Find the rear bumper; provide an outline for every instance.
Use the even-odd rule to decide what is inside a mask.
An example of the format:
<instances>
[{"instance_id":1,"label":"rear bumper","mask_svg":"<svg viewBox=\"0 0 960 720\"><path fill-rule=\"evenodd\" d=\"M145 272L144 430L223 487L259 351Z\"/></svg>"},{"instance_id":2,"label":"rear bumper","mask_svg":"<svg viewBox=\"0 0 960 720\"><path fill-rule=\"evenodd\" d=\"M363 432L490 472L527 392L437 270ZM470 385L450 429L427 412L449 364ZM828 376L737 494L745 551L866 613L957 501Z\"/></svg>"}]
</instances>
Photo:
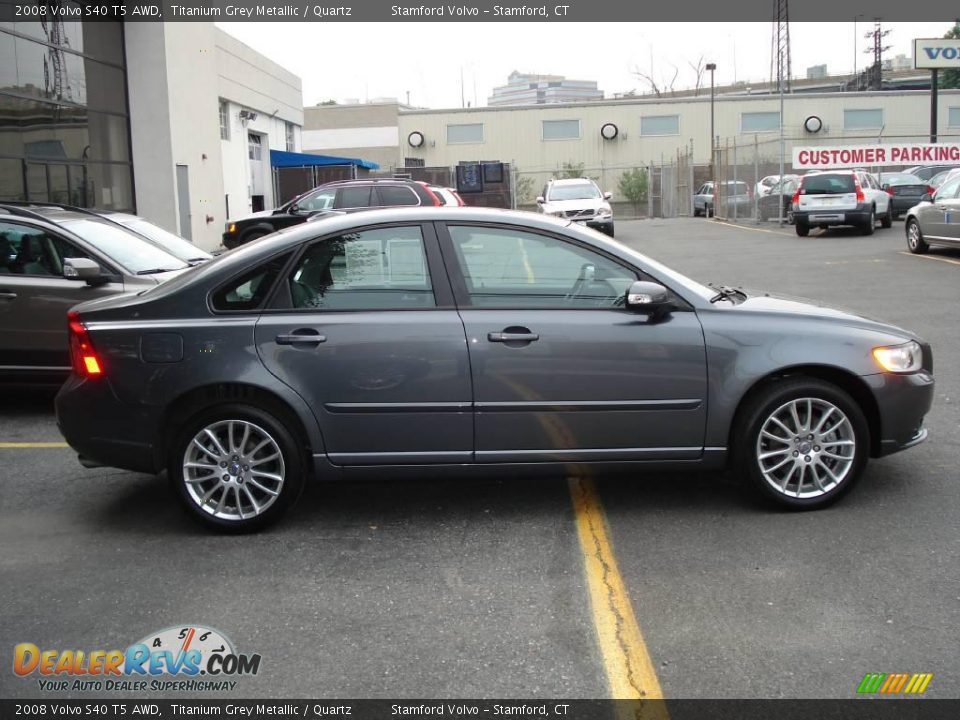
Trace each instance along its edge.
<instances>
[{"instance_id":1,"label":"rear bumper","mask_svg":"<svg viewBox=\"0 0 960 720\"><path fill-rule=\"evenodd\" d=\"M156 436L157 420L140 406L134 407L122 402L116 397L105 378L90 380L71 375L55 397L56 420L59 430L69 445L86 460L96 464L147 473L155 473L162 469L162 460L157 458L153 442Z\"/></svg>"},{"instance_id":2,"label":"rear bumper","mask_svg":"<svg viewBox=\"0 0 960 720\"><path fill-rule=\"evenodd\" d=\"M874 454L879 457L910 448L924 441L928 434L923 422L932 405L934 392L934 378L930 372L922 371L907 375L884 373L863 377L877 402L880 418L880 441L874 445Z\"/></svg>"},{"instance_id":3,"label":"rear bumper","mask_svg":"<svg viewBox=\"0 0 960 720\"><path fill-rule=\"evenodd\" d=\"M854 209L835 209L825 208L814 210L794 210L794 217L795 223L803 225L818 226L861 225L869 222L872 206L866 203L861 203Z\"/></svg>"}]
</instances>

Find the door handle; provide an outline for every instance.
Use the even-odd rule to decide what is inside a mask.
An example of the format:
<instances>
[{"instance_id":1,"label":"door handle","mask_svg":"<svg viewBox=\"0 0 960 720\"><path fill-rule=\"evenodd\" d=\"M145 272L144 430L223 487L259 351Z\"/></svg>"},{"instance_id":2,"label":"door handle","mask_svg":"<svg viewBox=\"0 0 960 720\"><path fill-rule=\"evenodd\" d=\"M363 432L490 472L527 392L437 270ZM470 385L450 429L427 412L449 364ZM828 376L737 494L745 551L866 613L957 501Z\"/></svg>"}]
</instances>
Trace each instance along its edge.
<instances>
[{"instance_id":1,"label":"door handle","mask_svg":"<svg viewBox=\"0 0 960 720\"><path fill-rule=\"evenodd\" d=\"M275 337L275 341L277 345L316 345L326 341L326 337L311 329L298 329L286 334L280 334Z\"/></svg>"},{"instance_id":2,"label":"door handle","mask_svg":"<svg viewBox=\"0 0 960 720\"><path fill-rule=\"evenodd\" d=\"M0 299L7 300L12 300L17 297L17 293L11 291L5 290L0 290Z\"/></svg>"},{"instance_id":3,"label":"door handle","mask_svg":"<svg viewBox=\"0 0 960 720\"><path fill-rule=\"evenodd\" d=\"M514 342L531 342L539 340L539 335L528 330L519 328L515 329L509 328L502 332L492 332L488 333L488 341L493 342L507 343Z\"/></svg>"}]
</instances>

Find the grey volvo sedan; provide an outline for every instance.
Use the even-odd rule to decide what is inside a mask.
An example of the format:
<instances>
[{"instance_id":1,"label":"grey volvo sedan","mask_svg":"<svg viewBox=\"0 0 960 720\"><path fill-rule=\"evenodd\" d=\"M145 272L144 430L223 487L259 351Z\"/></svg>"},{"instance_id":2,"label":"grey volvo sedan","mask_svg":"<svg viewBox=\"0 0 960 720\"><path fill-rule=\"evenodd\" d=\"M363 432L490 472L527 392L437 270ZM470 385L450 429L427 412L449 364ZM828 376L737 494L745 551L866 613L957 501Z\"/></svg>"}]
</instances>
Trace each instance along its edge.
<instances>
[{"instance_id":1,"label":"grey volvo sedan","mask_svg":"<svg viewBox=\"0 0 960 720\"><path fill-rule=\"evenodd\" d=\"M87 466L100 464L152 473L165 471L189 514L218 529L251 530L273 521L296 500L307 478L348 479L365 474L399 478L452 472L512 475L602 470L733 467L766 498L796 509L824 507L854 485L867 460L920 444L934 393L930 346L907 330L801 301L699 284L601 234L567 221L532 214L469 208L410 208L332 217L280 232L239 248L136 295L95 300L78 306L69 315L74 371L56 398L60 431Z\"/></svg>"}]
</instances>

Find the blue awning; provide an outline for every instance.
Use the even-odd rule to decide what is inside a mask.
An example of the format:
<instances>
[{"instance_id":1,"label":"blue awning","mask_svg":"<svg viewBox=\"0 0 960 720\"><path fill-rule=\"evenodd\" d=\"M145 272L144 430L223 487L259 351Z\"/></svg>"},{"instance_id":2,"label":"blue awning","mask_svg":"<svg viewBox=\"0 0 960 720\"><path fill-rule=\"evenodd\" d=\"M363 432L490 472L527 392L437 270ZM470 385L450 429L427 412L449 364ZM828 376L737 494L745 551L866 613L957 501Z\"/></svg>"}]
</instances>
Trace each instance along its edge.
<instances>
[{"instance_id":1,"label":"blue awning","mask_svg":"<svg viewBox=\"0 0 960 720\"><path fill-rule=\"evenodd\" d=\"M270 161L272 167L295 167L316 166L351 165L372 170L379 169L379 165L374 162L357 158L352 158L305 153L300 153L274 150L270 150Z\"/></svg>"}]
</instances>

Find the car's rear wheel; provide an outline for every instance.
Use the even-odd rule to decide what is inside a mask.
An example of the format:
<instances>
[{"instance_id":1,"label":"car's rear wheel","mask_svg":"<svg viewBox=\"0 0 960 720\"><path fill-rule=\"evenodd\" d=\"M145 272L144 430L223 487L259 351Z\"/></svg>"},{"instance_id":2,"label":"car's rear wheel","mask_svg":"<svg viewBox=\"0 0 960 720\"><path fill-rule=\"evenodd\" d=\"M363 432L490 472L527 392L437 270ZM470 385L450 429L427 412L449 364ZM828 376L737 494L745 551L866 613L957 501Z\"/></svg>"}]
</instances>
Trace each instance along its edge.
<instances>
[{"instance_id":1,"label":"car's rear wheel","mask_svg":"<svg viewBox=\"0 0 960 720\"><path fill-rule=\"evenodd\" d=\"M753 398L738 417L744 424L734 440L734 455L738 472L765 498L781 506L796 509L816 509L834 502L850 489L859 477L867 461L870 443L868 426L862 410L848 394L833 384L813 378L793 378L770 385Z\"/></svg>"},{"instance_id":2,"label":"car's rear wheel","mask_svg":"<svg viewBox=\"0 0 960 720\"><path fill-rule=\"evenodd\" d=\"M869 218L861 227L861 234L868 236L874 234L876 222L876 213L875 208L871 208Z\"/></svg>"},{"instance_id":3,"label":"car's rear wheel","mask_svg":"<svg viewBox=\"0 0 960 720\"><path fill-rule=\"evenodd\" d=\"M795 225L795 230L797 235L801 237L808 237L810 229L809 225L798 221Z\"/></svg>"},{"instance_id":4,"label":"car's rear wheel","mask_svg":"<svg viewBox=\"0 0 960 720\"><path fill-rule=\"evenodd\" d=\"M919 224L916 218L910 218L907 222L906 229L907 245L911 253L918 254L925 254L929 249L929 245L925 240Z\"/></svg>"},{"instance_id":5,"label":"car's rear wheel","mask_svg":"<svg viewBox=\"0 0 960 720\"><path fill-rule=\"evenodd\" d=\"M175 490L191 516L208 526L231 532L247 532L260 529L276 521L298 497L303 487L304 462L296 442L283 423L270 413L245 404L228 404L215 407L201 413L188 422L172 446L168 463L168 473Z\"/></svg>"},{"instance_id":6,"label":"car's rear wheel","mask_svg":"<svg viewBox=\"0 0 960 720\"><path fill-rule=\"evenodd\" d=\"M884 216L881 219L881 226L886 229L891 228L893 223L894 218L892 208L888 206L888 209Z\"/></svg>"}]
</instances>

